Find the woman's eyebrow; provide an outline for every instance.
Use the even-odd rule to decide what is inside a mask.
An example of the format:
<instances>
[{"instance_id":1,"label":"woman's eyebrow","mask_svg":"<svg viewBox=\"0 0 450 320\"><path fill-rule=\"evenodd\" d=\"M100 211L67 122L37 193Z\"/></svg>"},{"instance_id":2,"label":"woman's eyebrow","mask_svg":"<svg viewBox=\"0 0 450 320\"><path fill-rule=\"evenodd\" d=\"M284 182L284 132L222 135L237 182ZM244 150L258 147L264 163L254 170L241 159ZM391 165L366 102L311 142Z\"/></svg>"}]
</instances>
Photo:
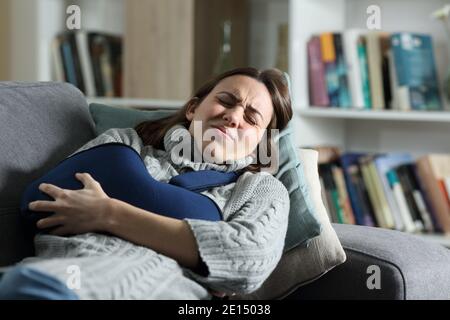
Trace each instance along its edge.
<instances>
[{"instance_id":1,"label":"woman's eyebrow","mask_svg":"<svg viewBox=\"0 0 450 320\"><path fill-rule=\"evenodd\" d=\"M241 102L242 100L242 99L239 94L235 94L231 92L227 91L222 91L217 94L221 94L223 93L228 95L232 98L238 102Z\"/></svg>"},{"instance_id":2,"label":"woman's eyebrow","mask_svg":"<svg viewBox=\"0 0 450 320\"><path fill-rule=\"evenodd\" d=\"M223 93L228 95L236 101L238 102L242 102L242 99L238 93L234 93L227 91L222 91L217 94L221 94ZM255 108L252 105L248 104L247 105L245 108L246 110L247 108L251 111L258 114L263 121L264 121L264 118L262 114Z\"/></svg>"}]
</instances>

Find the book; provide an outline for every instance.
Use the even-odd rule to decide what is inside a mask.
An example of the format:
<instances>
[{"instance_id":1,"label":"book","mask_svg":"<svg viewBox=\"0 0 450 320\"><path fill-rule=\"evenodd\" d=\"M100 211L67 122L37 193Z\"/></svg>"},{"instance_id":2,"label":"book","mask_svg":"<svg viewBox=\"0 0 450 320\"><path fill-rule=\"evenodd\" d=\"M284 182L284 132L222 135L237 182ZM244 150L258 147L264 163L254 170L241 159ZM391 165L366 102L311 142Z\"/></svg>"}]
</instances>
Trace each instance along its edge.
<instances>
[{"instance_id":1,"label":"book","mask_svg":"<svg viewBox=\"0 0 450 320\"><path fill-rule=\"evenodd\" d=\"M418 192L414 195L419 208L424 207L421 210L424 223L425 227L427 231L436 231L436 226L439 224L436 220L436 215L432 206L428 195L425 191L425 189L422 184L417 171L417 166L415 163L411 163L409 167L413 183ZM431 226L428 225L431 224Z\"/></svg>"},{"instance_id":2,"label":"book","mask_svg":"<svg viewBox=\"0 0 450 320\"><path fill-rule=\"evenodd\" d=\"M366 156L359 159L363 179L367 189L370 201L373 206L374 212L378 226L384 228L390 228L390 226L386 220L381 201L378 196L378 193L375 188L375 184L372 179L373 177L369 168L369 164L372 159L372 156Z\"/></svg>"},{"instance_id":3,"label":"book","mask_svg":"<svg viewBox=\"0 0 450 320\"><path fill-rule=\"evenodd\" d=\"M387 37L387 33L373 32L375 31L366 33L367 49L367 60L369 73L371 98L371 104L373 109L385 109L385 105L384 90L383 82L382 63L383 63L381 46L381 37Z\"/></svg>"},{"instance_id":4,"label":"book","mask_svg":"<svg viewBox=\"0 0 450 320\"><path fill-rule=\"evenodd\" d=\"M76 45L80 62L82 72L82 76L84 80L86 91L86 95L92 97L98 96L95 89L94 76L92 66L91 56L89 51L87 33L83 31L79 31L75 33L76 41Z\"/></svg>"},{"instance_id":5,"label":"book","mask_svg":"<svg viewBox=\"0 0 450 320\"><path fill-rule=\"evenodd\" d=\"M430 232L434 231L433 223L429 209L428 209L417 180L415 172L415 163L409 163L400 166L396 169L400 171L403 170L404 172L404 177L406 180L408 185L407 186L408 190L405 189L405 192L411 192L412 204L421 220L424 231ZM401 177L401 173L399 176Z\"/></svg>"},{"instance_id":6,"label":"book","mask_svg":"<svg viewBox=\"0 0 450 320\"><path fill-rule=\"evenodd\" d=\"M96 40L99 35L98 33L88 33L88 42L89 50L91 57L92 68L94 77L94 83L96 92L98 96L105 96L105 91L103 83L103 79L100 62L100 57L104 49L100 41Z\"/></svg>"},{"instance_id":7,"label":"book","mask_svg":"<svg viewBox=\"0 0 450 320\"><path fill-rule=\"evenodd\" d=\"M320 34L321 49L322 55L322 59L324 63L325 67L325 76L329 101L329 105L335 107L339 107L339 78L337 72L336 57L335 46L334 45L333 34L328 32Z\"/></svg>"},{"instance_id":8,"label":"book","mask_svg":"<svg viewBox=\"0 0 450 320\"><path fill-rule=\"evenodd\" d=\"M416 161L417 173L425 192L428 197L435 216L435 228L445 233L450 234L450 205L446 195L443 190L441 181L450 175L450 155L444 154L431 154L421 157Z\"/></svg>"},{"instance_id":9,"label":"book","mask_svg":"<svg viewBox=\"0 0 450 320\"><path fill-rule=\"evenodd\" d=\"M391 82L389 58L388 54L390 49L390 37L386 34L381 34L380 39L380 45L382 60L382 75L383 85L384 103L385 109L392 109L392 101Z\"/></svg>"},{"instance_id":10,"label":"book","mask_svg":"<svg viewBox=\"0 0 450 320\"><path fill-rule=\"evenodd\" d=\"M336 67L335 72L337 73L338 81L338 106L342 108L349 108L351 105L351 99L348 84L347 70L347 66L345 62L344 51L343 53L342 35L339 33L334 33L333 36L334 47L335 49Z\"/></svg>"},{"instance_id":11,"label":"book","mask_svg":"<svg viewBox=\"0 0 450 320\"><path fill-rule=\"evenodd\" d=\"M360 36L357 43L357 48L361 81L362 83L362 87L364 102L364 109L372 109L372 103L369 79L369 73L367 60L366 41L365 36Z\"/></svg>"},{"instance_id":12,"label":"book","mask_svg":"<svg viewBox=\"0 0 450 320\"><path fill-rule=\"evenodd\" d=\"M322 201L326 210L330 222L333 222L333 218L331 212L331 210L329 206L329 202L328 197L326 192L325 187L323 180L323 178L319 176L319 178L321 189L321 195Z\"/></svg>"},{"instance_id":13,"label":"book","mask_svg":"<svg viewBox=\"0 0 450 320\"><path fill-rule=\"evenodd\" d=\"M344 217L344 223L351 224L355 224L355 219L352 208L350 203L344 178L342 167L335 165L332 168L332 173L338 193L341 207L343 211Z\"/></svg>"},{"instance_id":14,"label":"book","mask_svg":"<svg viewBox=\"0 0 450 320\"><path fill-rule=\"evenodd\" d=\"M82 73L81 63L76 41L76 33L71 31L65 32L66 34L66 40L69 43L72 56L72 61L74 68L75 75L77 84L76 86L85 94L86 94L86 90L84 80Z\"/></svg>"},{"instance_id":15,"label":"book","mask_svg":"<svg viewBox=\"0 0 450 320\"><path fill-rule=\"evenodd\" d=\"M399 211L402 217L404 229L403 230L407 232L416 232L416 227L414 223L411 215L408 208L406 201L404 192L399 180L397 174L393 168L386 173L390 186L395 197L398 205Z\"/></svg>"},{"instance_id":16,"label":"book","mask_svg":"<svg viewBox=\"0 0 450 320\"><path fill-rule=\"evenodd\" d=\"M396 78L397 82L395 85L396 90L401 90L401 95L405 95L398 102L402 104L409 104L409 106L401 105L399 109L428 110L441 110L442 108L439 91L432 40L430 35L416 33L402 32L400 33L395 33L391 35L391 45L393 54Z\"/></svg>"},{"instance_id":17,"label":"book","mask_svg":"<svg viewBox=\"0 0 450 320\"><path fill-rule=\"evenodd\" d=\"M88 36L90 44L89 47L91 52L92 58L95 86L102 94L102 96L113 97L122 95L122 81L123 77L122 72L122 41L121 37L110 34L97 33L93 33Z\"/></svg>"},{"instance_id":18,"label":"book","mask_svg":"<svg viewBox=\"0 0 450 320\"><path fill-rule=\"evenodd\" d=\"M374 159L374 163L378 173L383 188L385 192L386 198L392 214L394 221L395 229L400 230L404 230L404 224L397 201L387 177L387 172L402 164L410 163L414 162L414 161L411 155L407 153L388 153L386 154L380 155Z\"/></svg>"},{"instance_id":19,"label":"book","mask_svg":"<svg viewBox=\"0 0 450 320\"><path fill-rule=\"evenodd\" d=\"M328 106L330 103L328 96L326 81L325 76L325 67L324 63L322 59L321 46L319 37L315 36L309 40L307 45L308 55L308 70L309 88L309 92L310 104L314 106Z\"/></svg>"},{"instance_id":20,"label":"book","mask_svg":"<svg viewBox=\"0 0 450 320\"><path fill-rule=\"evenodd\" d=\"M328 194L329 207L332 208L332 212L335 217L336 223L345 223L345 219L343 209L340 202L339 195L336 185L333 178L332 172L332 168L333 164L326 163L328 164L319 164L319 174L323 179L325 188Z\"/></svg>"},{"instance_id":21,"label":"book","mask_svg":"<svg viewBox=\"0 0 450 320\"><path fill-rule=\"evenodd\" d=\"M352 106L359 109L363 109L365 105L363 93L363 86L361 72L361 68L359 59L358 54L358 43L359 37L367 32L366 30L354 29L349 29L343 32L343 46L345 59L347 65L348 71L348 77L349 89L351 96Z\"/></svg>"},{"instance_id":22,"label":"book","mask_svg":"<svg viewBox=\"0 0 450 320\"><path fill-rule=\"evenodd\" d=\"M66 81L79 88L82 92L88 96L122 96L122 81L123 77L122 66L122 56L123 46L121 37L113 34L79 31L66 31L57 35L52 42L52 58L55 71L53 77L59 81Z\"/></svg>"},{"instance_id":23,"label":"book","mask_svg":"<svg viewBox=\"0 0 450 320\"><path fill-rule=\"evenodd\" d=\"M77 87L78 87L78 83L76 74L75 67L73 60L73 56L71 48L70 43L64 39L61 43L61 52L64 69L65 77L66 81Z\"/></svg>"},{"instance_id":24,"label":"book","mask_svg":"<svg viewBox=\"0 0 450 320\"><path fill-rule=\"evenodd\" d=\"M362 225L373 226L375 225L372 208L367 194L367 190L365 189L358 163L358 159L364 156L366 153L349 153L341 154L340 161L342 166L344 178L346 183L347 189L354 215L356 224Z\"/></svg>"},{"instance_id":25,"label":"book","mask_svg":"<svg viewBox=\"0 0 450 320\"><path fill-rule=\"evenodd\" d=\"M394 218L387 201L385 192L383 189L381 181L377 171L375 167L374 160L375 156L367 162L369 172L376 196L380 204L380 208L384 218L385 228L391 228L391 229L395 228Z\"/></svg>"},{"instance_id":26,"label":"book","mask_svg":"<svg viewBox=\"0 0 450 320\"><path fill-rule=\"evenodd\" d=\"M421 213L417 204L415 200L413 192L414 192L412 184L409 177L409 170L407 165L400 165L394 169L398 177L404 196L409 213L415 226L415 230L421 232L425 230L424 224L422 220Z\"/></svg>"}]
</instances>

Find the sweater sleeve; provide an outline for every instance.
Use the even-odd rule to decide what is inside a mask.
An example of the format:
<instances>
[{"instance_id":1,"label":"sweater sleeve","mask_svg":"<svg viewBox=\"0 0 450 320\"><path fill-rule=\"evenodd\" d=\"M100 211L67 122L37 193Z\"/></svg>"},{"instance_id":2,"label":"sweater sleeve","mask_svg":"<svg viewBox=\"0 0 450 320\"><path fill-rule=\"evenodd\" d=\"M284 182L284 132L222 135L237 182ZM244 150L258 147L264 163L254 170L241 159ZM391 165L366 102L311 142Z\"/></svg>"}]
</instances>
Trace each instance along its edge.
<instances>
[{"instance_id":1,"label":"sweater sleeve","mask_svg":"<svg viewBox=\"0 0 450 320\"><path fill-rule=\"evenodd\" d=\"M72 155L77 153L91 148L98 145L115 142L119 143L123 143L132 147L140 154L143 146L142 141L136 131L132 128L113 128L106 131L95 138L91 140L84 145L73 153Z\"/></svg>"},{"instance_id":2,"label":"sweater sleeve","mask_svg":"<svg viewBox=\"0 0 450 320\"><path fill-rule=\"evenodd\" d=\"M232 204L239 207L232 210L232 217L226 221L216 222L192 219L185 219L190 226L196 239L201 260L205 264L207 269L203 275L188 269L188 274L195 280L213 290L229 294L236 293L249 293L258 289L269 276L278 263L282 255L287 228L289 209L289 197L286 189L279 180L269 175L264 175L257 183L251 192L245 192L249 189L241 186L234 194L238 197L231 197Z\"/></svg>"}]
</instances>

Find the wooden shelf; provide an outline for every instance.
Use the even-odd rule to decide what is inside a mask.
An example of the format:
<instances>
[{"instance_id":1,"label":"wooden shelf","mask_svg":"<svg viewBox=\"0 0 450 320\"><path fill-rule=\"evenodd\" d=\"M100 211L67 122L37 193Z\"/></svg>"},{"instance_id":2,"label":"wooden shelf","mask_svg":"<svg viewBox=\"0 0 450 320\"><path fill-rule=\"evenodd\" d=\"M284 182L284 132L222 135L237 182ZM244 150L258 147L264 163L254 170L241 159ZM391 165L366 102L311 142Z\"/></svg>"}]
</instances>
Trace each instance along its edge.
<instances>
[{"instance_id":1,"label":"wooden shelf","mask_svg":"<svg viewBox=\"0 0 450 320\"><path fill-rule=\"evenodd\" d=\"M87 97L88 103L95 103L102 104L119 107L127 107L143 109L179 109L184 105L185 101L173 100L145 99L127 98L118 98L96 97Z\"/></svg>"},{"instance_id":2,"label":"wooden shelf","mask_svg":"<svg viewBox=\"0 0 450 320\"><path fill-rule=\"evenodd\" d=\"M409 121L428 122L450 122L450 111L411 111L373 110L344 109L324 107L311 107L309 108L299 108L299 114L305 117L328 118L350 119L375 120Z\"/></svg>"}]
</instances>

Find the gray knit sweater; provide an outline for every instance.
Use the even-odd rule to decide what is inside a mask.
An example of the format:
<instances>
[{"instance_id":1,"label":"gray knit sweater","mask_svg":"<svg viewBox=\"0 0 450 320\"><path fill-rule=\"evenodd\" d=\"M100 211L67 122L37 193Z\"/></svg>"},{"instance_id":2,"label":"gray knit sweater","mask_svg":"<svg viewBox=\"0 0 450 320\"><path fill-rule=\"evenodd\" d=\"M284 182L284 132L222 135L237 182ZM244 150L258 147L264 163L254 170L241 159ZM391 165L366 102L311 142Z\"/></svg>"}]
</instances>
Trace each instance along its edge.
<instances>
[{"instance_id":1,"label":"gray knit sweater","mask_svg":"<svg viewBox=\"0 0 450 320\"><path fill-rule=\"evenodd\" d=\"M215 222L193 219L185 219L191 228L198 244L200 257L207 266L208 275L201 275L181 266L173 259L158 253L153 250L110 235L89 233L66 237L47 235L37 235L35 239L36 257L25 259L22 263L55 276L69 285L73 282L73 266L80 271L80 287L74 289L81 299L211 299L209 289L230 294L235 293L249 293L259 288L276 266L282 254L287 227L289 208L289 199L287 191L281 182L268 173L256 173L244 172L237 182L203 192L218 204L222 211L223 221ZM165 181L189 168L194 170L213 169L223 171L232 171L244 168L253 160L249 157L225 165L195 162L181 156L177 159L172 158L170 154L177 142L170 137L182 136L192 139L187 129L179 124L170 129L165 136L164 143L165 150L160 150L144 144L134 129L111 129L89 142L76 152L101 144L112 142L124 143L134 148L141 156L150 174L159 181Z\"/></svg>"}]
</instances>

